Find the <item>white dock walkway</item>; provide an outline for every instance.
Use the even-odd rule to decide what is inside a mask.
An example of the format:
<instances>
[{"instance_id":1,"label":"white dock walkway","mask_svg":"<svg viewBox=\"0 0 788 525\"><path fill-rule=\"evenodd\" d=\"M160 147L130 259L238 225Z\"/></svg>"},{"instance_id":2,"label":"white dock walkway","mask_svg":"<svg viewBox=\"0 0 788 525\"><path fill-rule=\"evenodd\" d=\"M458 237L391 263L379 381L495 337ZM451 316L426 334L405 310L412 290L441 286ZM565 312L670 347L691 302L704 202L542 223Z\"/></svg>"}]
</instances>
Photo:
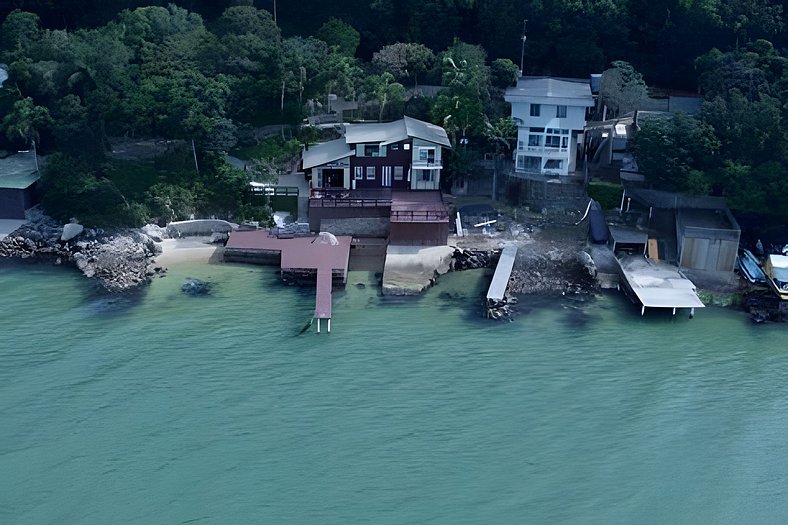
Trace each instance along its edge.
<instances>
[{"instance_id":1,"label":"white dock walkway","mask_svg":"<svg viewBox=\"0 0 788 525\"><path fill-rule=\"evenodd\" d=\"M517 246L508 246L503 249L490 286L488 290L487 297L487 301L503 301L515 260L517 250Z\"/></svg>"}]
</instances>

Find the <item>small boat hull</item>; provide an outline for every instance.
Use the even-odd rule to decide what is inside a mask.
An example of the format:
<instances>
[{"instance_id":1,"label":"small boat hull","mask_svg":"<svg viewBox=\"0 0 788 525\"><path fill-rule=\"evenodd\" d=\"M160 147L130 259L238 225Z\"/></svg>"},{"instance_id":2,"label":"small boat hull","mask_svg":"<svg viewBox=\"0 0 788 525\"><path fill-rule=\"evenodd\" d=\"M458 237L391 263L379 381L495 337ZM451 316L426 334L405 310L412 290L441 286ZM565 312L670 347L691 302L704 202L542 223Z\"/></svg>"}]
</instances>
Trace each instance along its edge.
<instances>
[{"instance_id":1,"label":"small boat hull","mask_svg":"<svg viewBox=\"0 0 788 525\"><path fill-rule=\"evenodd\" d=\"M762 267L754 255L748 250L744 249L740 249L736 262L736 266L742 276L748 281L753 284L766 285L768 280L768 279Z\"/></svg>"}]
</instances>

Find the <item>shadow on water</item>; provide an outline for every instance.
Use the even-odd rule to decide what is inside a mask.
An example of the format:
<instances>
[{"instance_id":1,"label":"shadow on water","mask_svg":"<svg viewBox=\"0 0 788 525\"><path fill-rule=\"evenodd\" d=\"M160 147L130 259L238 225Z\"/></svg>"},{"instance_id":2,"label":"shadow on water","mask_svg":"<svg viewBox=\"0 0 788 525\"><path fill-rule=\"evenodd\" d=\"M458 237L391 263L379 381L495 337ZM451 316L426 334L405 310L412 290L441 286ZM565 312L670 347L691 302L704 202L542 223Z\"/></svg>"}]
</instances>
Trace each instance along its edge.
<instances>
[{"instance_id":1,"label":"shadow on water","mask_svg":"<svg viewBox=\"0 0 788 525\"><path fill-rule=\"evenodd\" d=\"M143 304L148 292L148 286L143 286L135 290L122 293L111 293L94 284L90 286L83 299L82 307L94 316L109 317L123 315Z\"/></svg>"}]
</instances>

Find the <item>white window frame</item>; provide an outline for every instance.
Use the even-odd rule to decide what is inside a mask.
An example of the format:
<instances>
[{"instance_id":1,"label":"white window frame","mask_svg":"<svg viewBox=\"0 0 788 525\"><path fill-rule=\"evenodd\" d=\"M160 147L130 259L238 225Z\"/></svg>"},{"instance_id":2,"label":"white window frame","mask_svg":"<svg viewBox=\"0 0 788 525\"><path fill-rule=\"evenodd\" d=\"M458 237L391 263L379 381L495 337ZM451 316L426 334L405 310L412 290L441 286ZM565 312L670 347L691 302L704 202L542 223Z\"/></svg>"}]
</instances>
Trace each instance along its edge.
<instances>
[{"instance_id":1,"label":"white window frame","mask_svg":"<svg viewBox=\"0 0 788 525\"><path fill-rule=\"evenodd\" d=\"M362 166L356 166L354 170L354 179L357 180L363 180L364 176L364 170Z\"/></svg>"},{"instance_id":2,"label":"white window frame","mask_svg":"<svg viewBox=\"0 0 788 525\"><path fill-rule=\"evenodd\" d=\"M404 178L404 166L394 166L394 180L402 181Z\"/></svg>"},{"instance_id":3,"label":"white window frame","mask_svg":"<svg viewBox=\"0 0 788 525\"><path fill-rule=\"evenodd\" d=\"M367 166L366 169L366 180L375 180L376 174L376 167L374 166Z\"/></svg>"},{"instance_id":4,"label":"white window frame","mask_svg":"<svg viewBox=\"0 0 788 525\"><path fill-rule=\"evenodd\" d=\"M541 111L541 105L539 104L532 104L534 103L530 104L530 116L533 117L540 117Z\"/></svg>"},{"instance_id":5,"label":"white window frame","mask_svg":"<svg viewBox=\"0 0 788 525\"><path fill-rule=\"evenodd\" d=\"M567 116L567 106L565 105L557 105L556 108L556 118L566 118Z\"/></svg>"}]
</instances>

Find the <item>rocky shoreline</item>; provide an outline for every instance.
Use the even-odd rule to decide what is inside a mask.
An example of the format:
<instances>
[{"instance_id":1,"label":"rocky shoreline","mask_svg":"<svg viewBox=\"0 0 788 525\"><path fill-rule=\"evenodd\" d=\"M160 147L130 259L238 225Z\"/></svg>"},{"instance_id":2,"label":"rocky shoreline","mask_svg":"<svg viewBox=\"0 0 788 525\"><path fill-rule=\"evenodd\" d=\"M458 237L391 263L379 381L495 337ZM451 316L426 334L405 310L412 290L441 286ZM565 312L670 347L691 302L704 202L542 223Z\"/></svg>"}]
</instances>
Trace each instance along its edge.
<instances>
[{"instance_id":1,"label":"rocky shoreline","mask_svg":"<svg viewBox=\"0 0 788 525\"><path fill-rule=\"evenodd\" d=\"M113 293L129 291L150 282L155 275L165 272L164 268L154 265L153 260L162 250L153 237L161 238L156 226L149 226L144 229L123 229L108 231L97 229L86 229L74 222L62 226L41 213L29 216L30 221L0 241L0 258L42 261L58 265L63 264L72 264L87 277L95 280L100 288Z\"/></svg>"}]
</instances>

